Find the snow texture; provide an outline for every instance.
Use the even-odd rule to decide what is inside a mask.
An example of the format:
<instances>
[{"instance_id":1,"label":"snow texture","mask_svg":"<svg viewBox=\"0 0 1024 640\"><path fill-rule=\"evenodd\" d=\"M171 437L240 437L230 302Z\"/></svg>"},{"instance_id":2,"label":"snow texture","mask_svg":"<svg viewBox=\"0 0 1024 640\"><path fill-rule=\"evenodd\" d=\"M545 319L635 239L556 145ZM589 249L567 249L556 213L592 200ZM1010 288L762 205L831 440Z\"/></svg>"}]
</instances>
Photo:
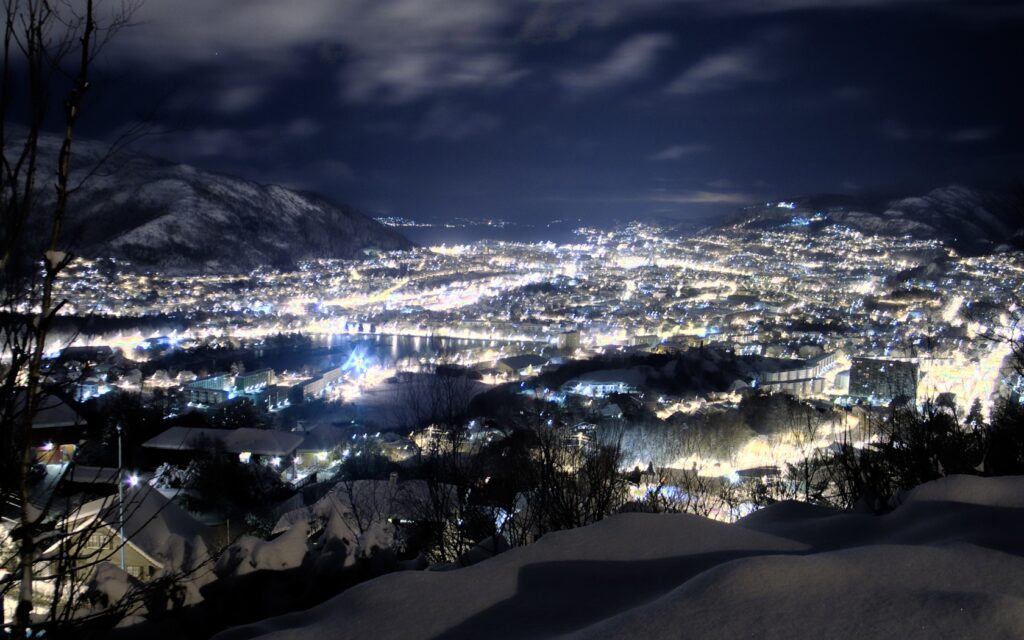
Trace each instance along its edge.
<instances>
[{"instance_id":1,"label":"snow texture","mask_svg":"<svg viewBox=\"0 0 1024 640\"><path fill-rule=\"evenodd\" d=\"M262 570L283 570L296 568L301 566L308 550L309 527L305 522L299 521L283 534L275 539L267 541L251 536L244 536L231 546L225 554L217 561L216 572L221 577L228 575L243 575Z\"/></svg>"},{"instance_id":2,"label":"snow texture","mask_svg":"<svg viewBox=\"0 0 1024 640\"><path fill-rule=\"evenodd\" d=\"M846 196L822 196L797 199L797 210L781 209L770 203L764 206L747 208L733 221L744 226L761 227L787 224L794 216L811 217L821 212L827 215L827 224L840 224L865 234L941 240L968 254L987 253L1008 242L1019 242L1024 232L1014 203L1011 199L957 185L936 188L925 195L899 199L883 204Z\"/></svg>"},{"instance_id":3,"label":"snow texture","mask_svg":"<svg viewBox=\"0 0 1024 640\"><path fill-rule=\"evenodd\" d=\"M133 589L138 587L138 581L130 576L118 566L110 562L100 562L86 584L86 598L94 602L94 607L97 612L117 603Z\"/></svg>"},{"instance_id":4,"label":"snow texture","mask_svg":"<svg viewBox=\"0 0 1024 640\"><path fill-rule=\"evenodd\" d=\"M105 164L106 172L92 177L72 196L65 230L74 255L128 259L138 266L185 271L221 270L237 272L270 265L287 267L306 259L360 257L365 249L400 250L412 246L405 238L348 206L334 204L317 195L292 191L278 186L269 186L144 156L124 154ZM82 177L107 150L101 145L79 140L72 162L73 182ZM40 153L45 158L60 148L51 137L40 140ZM37 196L43 211L54 197L51 189L42 189ZM45 240L40 233L37 244Z\"/></svg>"},{"instance_id":5,"label":"snow texture","mask_svg":"<svg viewBox=\"0 0 1024 640\"><path fill-rule=\"evenodd\" d=\"M220 640L362 638L667 638L998 638L1019 637L1024 625L1024 548L1019 533L1024 525L1024 478L950 478L911 491L900 508L884 517L842 513L799 503L779 503L729 526L689 515L622 514L582 529L550 534L534 545L513 550L467 568L445 572L400 572L363 583L311 610L232 629L217 636Z\"/></svg>"},{"instance_id":6,"label":"snow texture","mask_svg":"<svg viewBox=\"0 0 1024 640\"><path fill-rule=\"evenodd\" d=\"M153 578L174 577L179 580L180 591L178 605L196 604L203 599L200 590L216 578L212 571L206 537L210 532L166 496L145 484L126 492L124 508L125 519L124 530L130 545L151 559L159 567ZM116 495L86 504L67 521L72 530L91 531L98 519L113 534L119 530L119 511ZM124 594L116 595L120 568L108 563L99 564L92 587L99 597L93 599L97 610L115 602ZM145 612L144 606L133 613Z\"/></svg>"},{"instance_id":7,"label":"snow texture","mask_svg":"<svg viewBox=\"0 0 1024 640\"><path fill-rule=\"evenodd\" d=\"M245 535L230 547L219 559L215 570L218 576L244 575L258 571L278 571L302 567L307 561L322 572L351 567L359 560L368 560L379 552L392 549L395 544L395 529L390 520L394 518L411 518L422 503L426 485L419 481L396 483L385 481L363 480L349 484L341 483L311 506L294 509L281 516L273 530L276 537L268 541Z\"/></svg>"},{"instance_id":8,"label":"snow texture","mask_svg":"<svg viewBox=\"0 0 1024 640\"><path fill-rule=\"evenodd\" d=\"M204 539L208 533L207 529L169 499L156 491L146 485L126 491L123 509L125 534L131 545L161 565L165 572L176 573L206 561L208 553ZM121 512L116 495L88 503L70 517L68 524L74 530L87 530L98 519L112 531L118 531Z\"/></svg>"}]
</instances>

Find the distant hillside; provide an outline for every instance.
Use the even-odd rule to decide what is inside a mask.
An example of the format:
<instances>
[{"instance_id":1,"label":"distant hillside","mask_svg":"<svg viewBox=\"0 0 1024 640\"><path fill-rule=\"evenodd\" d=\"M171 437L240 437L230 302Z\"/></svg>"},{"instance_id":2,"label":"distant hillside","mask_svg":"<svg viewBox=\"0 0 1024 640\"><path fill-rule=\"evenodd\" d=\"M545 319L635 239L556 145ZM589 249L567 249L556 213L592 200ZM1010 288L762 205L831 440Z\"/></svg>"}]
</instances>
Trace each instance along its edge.
<instances>
[{"instance_id":1,"label":"distant hillside","mask_svg":"<svg viewBox=\"0 0 1024 640\"><path fill-rule=\"evenodd\" d=\"M774 202L746 208L730 221L729 225L751 228L767 228L797 223L807 225L812 231L817 225L838 223L868 234L895 236L910 236L921 239L939 239L965 253L978 254L1009 248L1024 248L1024 209L1022 203L1010 198L959 186L937 188L924 196L903 198L890 201L839 195L821 195L797 198L790 203L793 209Z\"/></svg>"},{"instance_id":2,"label":"distant hillside","mask_svg":"<svg viewBox=\"0 0 1024 640\"><path fill-rule=\"evenodd\" d=\"M264 266L288 267L303 259L358 257L368 250L398 250L413 246L403 236L346 205L337 205L320 196L215 173L146 156L115 158L102 172L90 178L72 200L65 235L76 255L91 257L113 257L129 260L140 266L185 271L239 271ZM80 175L103 154L103 148L93 143L76 144L75 168ZM41 143L41 155L56 157L57 141L49 138ZM40 195L52 201L52 190L44 189Z\"/></svg>"}]
</instances>

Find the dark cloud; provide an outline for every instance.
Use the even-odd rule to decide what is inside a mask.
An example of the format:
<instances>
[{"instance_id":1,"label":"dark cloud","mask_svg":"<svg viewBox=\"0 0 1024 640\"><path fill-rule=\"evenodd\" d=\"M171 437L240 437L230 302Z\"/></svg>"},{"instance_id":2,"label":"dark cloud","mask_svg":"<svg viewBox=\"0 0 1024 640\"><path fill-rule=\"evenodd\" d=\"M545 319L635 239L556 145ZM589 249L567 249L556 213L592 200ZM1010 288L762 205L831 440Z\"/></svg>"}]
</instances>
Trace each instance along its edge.
<instances>
[{"instance_id":1,"label":"dark cloud","mask_svg":"<svg viewBox=\"0 0 1024 640\"><path fill-rule=\"evenodd\" d=\"M895 120L888 120L881 125L880 130L884 137L894 140L904 142L929 142L934 141L958 144L983 142L992 139L999 131L998 127L990 126L971 126L945 131L925 126L911 126Z\"/></svg>"},{"instance_id":2,"label":"dark cloud","mask_svg":"<svg viewBox=\"0 0 1024 640\"><path fill-rule=\"evenodd\" d=\"M263 79L269 83L278 75L291 73L304 62L303 51L313 49L325 60L343 62L339 75L340 94L345 100L403 102L454 89L509 85L524 75L498 33L516 20L515 4L492 0L292 0L284 3L278 0L179 0L144 3L139 16L140 27L126 31L116 45L115 54L130 60L144 59L155 67L172 68L181 64L222 65L235 68L255 64L269 64ZM228 93L227 106L235 103ZM239 103L247 96L237 93Z\"/></svg>"},{"instance_id":3,"label":"dark cloud","mask_svg":"<svg viewBox=\"0 0 1024 640\"><path fill-rule=\"evenodd\" d=\"M654 161L670 161L675 160L707 150L704 145L694 144L687 144L685 145L672 145L664 148L648 156L648 159Z\"/></svg>"},{"instance_id":4,"label":"dark cloud","mask_svg":"<svg viewBox=\"0 0 1024 640\"><path fill-rule=\"evenodd\" d=\"M156 124L173 132L146 142L152 154L266 181L297 185L363 206L411 215L571 216L622 218L655 210L682 216L723 212L749 201L831 189L913 191L951 180L995 184L1020 174L1009 160L1024 154L1024 88L1018 80L1024 44L1019 35L1023 15L1003 3L924 0L309 0L150 0L106 55L107 80L117 83L110 101L89 113L101 138L123 126L125 111L145 112L154 96L170 93Z\"/></svg>"},{"instance_id":5,"label":"dark cloud","mask_svg":"<svg viewBox=\"0 0 1024 640\"><path fill-rule=\"evenodd\" d=\"M437 138L450 141L457 141L491 132L500 127L503 119L492 114L467 110L456 106L444 104L438 104L431 109L417 127L413 137L421 139Z\"/></svg>"},{"instance_id":6,"label":"dark cloud","mask_svg":"<svg viewBox=\"0 0 1024 640\"><path fill-rule=\"evenodd\" d=\"M247 128L224 126L199 126L182 130L174 130L146 139L147 144L152 145L157 153L173 158L226 159L244 160L267 155L277 146L289 144L303 144L322 131L322 126L312 119L299 117L286 122L270 123Z\"/></svg>"},{"instance_id":7,"label":"dark cloud","mask_svg":"<svg viewBox=\"0 0 1024 640\"><path fill-rule=\"evenodd\" d=\"M719 205L723 204L736 205L748 204L756 199L756 198L747 193L724 191L696 190L690 191L655 193L648 196L644 199L655 202L690 205Z\"/></svg>"},{"instance_id":8,"label":"dark cloud","mask_svg":"<svg viewBox=\"0 0 1024 640\"><path fill-rule=\"evenodd\" d=\"M965 143L980 142L988 140L994 137L998 132L998 128L994 127L988 127L979 126L975 127L969 127L950 132L947 136L947 140L956 143Z\"/></svg>"},{"instance_id":9,"label":"dark cloud","mask_svg":"<svg viewBox=\"0 0 1024 640\"><path fill-rule=\"evenodd\" d=\"M253 84L226 87L213 96L213 108L225 113L234 113L254 107L262 100L268 91L267 87Z\"/></svg>"}]
</instances>

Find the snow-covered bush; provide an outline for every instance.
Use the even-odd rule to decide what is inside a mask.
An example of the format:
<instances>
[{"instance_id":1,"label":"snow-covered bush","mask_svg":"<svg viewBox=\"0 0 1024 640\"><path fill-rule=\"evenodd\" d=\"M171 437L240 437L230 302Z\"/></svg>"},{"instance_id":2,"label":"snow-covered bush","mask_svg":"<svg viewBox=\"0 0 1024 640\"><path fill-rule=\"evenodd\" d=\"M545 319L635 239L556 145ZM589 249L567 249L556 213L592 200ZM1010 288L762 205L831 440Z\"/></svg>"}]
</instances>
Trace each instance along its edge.
<instances>
[{"instance_id":1,"label":"snow-covered bush","mask_svg":"<svg viewBox=\"0 0 1024 640\"><path fill-rule=\"evenodd\" d=\"M263 570L277 571L297 568L301 566L309 550L308 534L309 530L308 523L298 522L281 536L269 541L263 540L254 536L244 536L230 546L217 562L215 570L218 576L241 575Z\"/></svg>"},{"instance_id":2,"label":"snow-covered bush","mask_svg":"<svg viewBox=\"0 0 1024 640\"><path fill-rule=\"evenodd\" d=\"M177 490L189 488L194 481L196 470L195 462L191 462L187 468L183 469L172 464L168 463L163 463L157 467L151 480L150 483L154 488L168 490Z\"/></svg>"}]
</instances>

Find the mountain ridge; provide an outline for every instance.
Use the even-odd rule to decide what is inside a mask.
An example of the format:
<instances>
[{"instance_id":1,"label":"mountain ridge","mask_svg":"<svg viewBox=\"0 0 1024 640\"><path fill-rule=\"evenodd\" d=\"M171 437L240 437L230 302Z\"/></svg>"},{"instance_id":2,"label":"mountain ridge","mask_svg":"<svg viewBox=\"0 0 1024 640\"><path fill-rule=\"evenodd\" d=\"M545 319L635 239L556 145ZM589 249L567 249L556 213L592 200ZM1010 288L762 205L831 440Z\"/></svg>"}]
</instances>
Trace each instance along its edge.
<instances>
[{"instance_id":1,"label":"mountain ridge","mask_svg":"<svg viewBox=\"0 0 1024 640\"><path fill-rule=\"evenodd\" d=\"M1024 207L1012 198L959 185L949 185L931 190L927 194L892 199L823 194L806 196L744 208L720 227L759 229L791 225L806 226L812 231L822 224L840 224L869 235L910 236L919 239L936 239L952 246L962 253L979 254L1010 249L1024 249Z\"/></svg>"},{"instance_id":2,"label":"mountain ridge","mask_svg":"<svg viewBox=\"0 0 1024 640\"><path fill-rule=\"evenodd\" d=\"M357 258L368 252L409 249L414 245L396 231L383 226L351 206L335 203L321 194L253 181L141 154L121 154L110 159L106 169L91 176L71 198L64 232L68 247L75 255L92 258L114 258L130 262L138 268L193 272L246 271L262 266L289 268L303 260L323 258ZM72 173L74 182L89 171L106 151L98 142L76 142ZM57 151L57 139L43 138L40 142L41 167L52 166ZM39 210L53 204L53 192L39 189Z\"/></svg>"}]
</instances>

